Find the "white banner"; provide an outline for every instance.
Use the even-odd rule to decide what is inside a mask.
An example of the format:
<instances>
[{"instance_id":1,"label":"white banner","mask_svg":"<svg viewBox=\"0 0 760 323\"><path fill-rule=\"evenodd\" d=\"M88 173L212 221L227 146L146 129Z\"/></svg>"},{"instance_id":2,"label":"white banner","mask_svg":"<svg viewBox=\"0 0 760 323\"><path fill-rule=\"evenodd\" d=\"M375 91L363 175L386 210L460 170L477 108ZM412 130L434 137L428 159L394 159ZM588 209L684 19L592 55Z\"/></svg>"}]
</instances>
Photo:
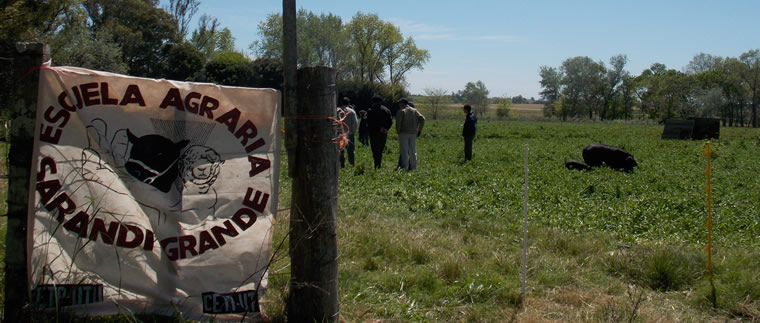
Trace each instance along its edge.
<instances>
[{"instance_id":1,"label":"white banner","mask_svg":"<svg viewBox=\"0 0 760 323\"><path fill-rule=\"evenodd\" d=\"M29 275L33 304L39 308L62 307L70 311L91 315L122 313L153 313L174 315L179 311L185 318L222 320L254 317L266 286L266 271L271 255L271 240L276 209L279 166L280 94L277 90L227 87L210 84L145 79L69 67L42 69L39 90L35 158L36 178L32 178L34 199L29 218Z\"/></svg>"}]
</instances>

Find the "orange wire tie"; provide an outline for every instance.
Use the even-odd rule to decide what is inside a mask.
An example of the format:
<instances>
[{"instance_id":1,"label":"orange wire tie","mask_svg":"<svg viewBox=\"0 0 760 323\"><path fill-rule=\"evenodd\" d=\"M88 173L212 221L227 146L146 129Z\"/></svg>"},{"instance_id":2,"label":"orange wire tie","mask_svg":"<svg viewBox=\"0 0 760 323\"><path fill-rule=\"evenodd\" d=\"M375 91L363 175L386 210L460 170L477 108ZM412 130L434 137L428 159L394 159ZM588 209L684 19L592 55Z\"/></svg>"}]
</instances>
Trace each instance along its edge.
<instances>
[{"instance_id":1,"label":"orange wire tie","mask_svg":"<svg viewBox=\"0 0 760 323\"><path fill-rule=\"evenodd\" d=\"M327 142L304 137L299 138L307 142L318 143L325 143L334 144L338 145L339 149L342 150L349 144L348 135L349 129L348 125L344 121L347 115L342 111L338 111L338 117L312 116L301 116L285 117L285 119L296 120L327 120L332 121L335 125L339 127L338 137L334 138ZM286 131L282 128L281 132L286 134Z\"/></svg>"}]
</instances>

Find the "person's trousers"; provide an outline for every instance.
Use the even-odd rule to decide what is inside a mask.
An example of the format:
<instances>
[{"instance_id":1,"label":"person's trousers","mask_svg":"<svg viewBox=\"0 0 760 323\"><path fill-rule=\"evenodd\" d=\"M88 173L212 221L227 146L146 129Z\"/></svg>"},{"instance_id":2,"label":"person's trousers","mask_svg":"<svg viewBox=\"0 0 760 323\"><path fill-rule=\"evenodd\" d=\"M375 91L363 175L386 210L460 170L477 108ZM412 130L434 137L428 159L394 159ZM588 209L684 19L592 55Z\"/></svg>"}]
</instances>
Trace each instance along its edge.
<instances>
[{"instance_id":1,"label":"person's trousers","mask_svg":"<svg viewBox=\"0 0 760 323\"><path fill-rule=\"evenodd\" d=\"M352 133L347 136L347 138L349 141L347 146L342 150L341 149L340 161L341 167L345 167L345 151L347 151L348 155L348 161L351 166L353 166L355 161L355 155L354 134Z\"/></svg>"},{"instance_id":2,"label":"person's trousers","mask_svg":"<svg viewBox=\"0 0 760 323\"><path fill-rule=\"evenodd\" d=\"M373 156L375 168L381 168L382 156L385 146L387 139L387 134L382 133L378 132L376 133L370 133L370 144Z\"/></svg>"},{"instance_id":3,"label":"person's trousers","mask_svg":"<svg viewBox=\"0 0 760 323\"><path fill-rule=\"evenodd\" d=\"M408 170L415 170L417 166L416 139L417 138L416 134L406 134L402 133L398 135L399 141L400 152L401 160L401 168Z\"/></svg>"},{"instance_id":4,"label":"person's trousers","mask_svg":"<svg viewBox=\"0 0 760 323\"><path fill-rule=\"evenodd\" d=\"M472 146L474 138L474 136L464 136L464 148L465 160L471 160L472 158Z\"/></svg>"}]
</instances>

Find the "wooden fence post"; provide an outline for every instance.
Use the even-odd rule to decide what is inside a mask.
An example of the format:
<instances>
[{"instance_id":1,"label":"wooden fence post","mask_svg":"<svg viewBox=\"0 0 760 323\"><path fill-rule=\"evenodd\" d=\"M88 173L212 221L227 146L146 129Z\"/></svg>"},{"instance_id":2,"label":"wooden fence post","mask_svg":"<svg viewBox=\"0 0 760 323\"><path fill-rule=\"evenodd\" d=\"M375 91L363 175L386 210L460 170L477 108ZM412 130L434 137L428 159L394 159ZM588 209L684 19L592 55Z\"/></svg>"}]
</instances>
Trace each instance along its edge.
<instances>
[{"instance_id":1,"label":"wooden fence post","mask_svg":"<svg viewBox=\"0 0 760 323\"><path fill-rule=\"evenodd\" d=\"M28 211L31 204L29 198L33 191L30 185L31 175L35 173L32 167L34 149L33 145L35 133L40 66L50 57L47 45L39 43L17 43L14 61L14 78L16 86L12 91L10 106L12 114L10 149L9 155L8 204L5 267L5 317L4 322L17 322L23 320L23 307L29 300L27 272L27 229Z\"/></svg>"},{"instance_id":2,"label":"wooden fence post","mask_svg":"<svg viewBox=\"0 0 760 323\"><path fill-rule=\"evenodd\" d=\"M338 181L338 146L332 142L338 132L334 122L336 111L335 69L325 67L306 67L298 70L297 106L297 147L293 162L296 168L292 180L292 193L290 217L290 241L289 250L291 262L291 275L288 304L288 320L292 322L336 322L339 318L337 243L336 228Z\"/></svg>"},{"instance_id":3,"label":"wooden fence post","mask_svg":"<svg viewBox=\"0 0 760 323\"><path fill-rule=\"evenodd\" d=\"M294 160L297 137L296 130L298 121L292 117L296 115L297 101L296 87L297 85L297 41L296 4L296 0L283 0L283 78L284 82L283 86L284 96L285 136L285 145L288 157L288 175L293 178L295 170Z\"/></svg>"}]
</instances>

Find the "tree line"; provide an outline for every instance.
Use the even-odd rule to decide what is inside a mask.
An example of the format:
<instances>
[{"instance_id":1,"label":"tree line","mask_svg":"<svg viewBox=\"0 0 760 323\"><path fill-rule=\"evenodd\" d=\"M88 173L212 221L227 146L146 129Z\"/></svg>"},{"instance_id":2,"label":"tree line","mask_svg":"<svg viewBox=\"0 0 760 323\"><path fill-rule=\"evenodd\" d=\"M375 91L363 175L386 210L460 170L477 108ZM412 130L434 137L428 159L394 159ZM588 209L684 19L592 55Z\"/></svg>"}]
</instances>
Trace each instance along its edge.
<instances>
[{"instance_id":1,"label":"tree line","mask_svg":"<svg viewBox=\"0 0 760 323\"><path fill-rule=\"evenodd\" d=\"M429 51L418 47L412 37L404 37L399 28L391 23L383 20L378 15L358 12L346 23L341 17L331 14L318 14L300 8L297 13L297 53L299 66L329 66L336 70L338 92L343 96L349 96L361 107L369 106L371 95L378 93L385 97L388 104L403 96L408 96L406 77L407 72L414 69L422 69L430 57ZM270 58L279 58L282 54L282 18L280 14L271 14L257 26L260 39L250 45L249 49L259 57Z\"/></svg>"},{"instance_id":2,"label":"tree line","mask_svg":"<svg viewBox=\"0 0 760 323\"><path fill-rule=\"evenodd\" d=\"M249 45L251 57L246 53L236 49L235 40L230 30L220 24L217 18L202 13L193 29L190 23L198 12L200 0L172 0L163 8L159 7L159 0L58 0L36 1L13 0L3 2L0 23L0 57L10 57L15 43L21 41L35 41L47 43L50 47L53 66L75 66L141 77L162 78L185 81L209 82L234 86L282 88L282 20L280 14L271 14L257 26L260 39ZM338 90L340 94L363 99L368 104L373 93L379 93L386 97L388 104L402 96L408 96L405 76L408 71L423 68L430 56L428 51L417 47L412 37L404 37L398 27L381 19L375 14L358 13L348 22L333 14L317 14L301 9L297 16L298 60L299 66L327 65L336 69L339 77ZM4 77L11 69L3 67Z\"/></svg>"},{"instance_id":3,"label":"tree line","mask_svg":"<svg viewBox=\"0 0 760 323\"><path fill-rule=\"evenodd\" d=\"M541 88L540 96L545 100L544 111L545 116L553 116L566 120L570 118L596 119L600 120L644 118L660 121L676 118L701 117L721 118L726 126L746 126L757 127L757 109L760 98L760 51L754 48L736 57L720 57L702 53L696 55L682 71L667 68L664 64L655 63L636 77L624 69L628 60L624 54L611 57L608 65L601 61L597 62L588 57L574 57L564 60L559 67L542 66L539 71Z\"/></svg>"}]
</instances>

